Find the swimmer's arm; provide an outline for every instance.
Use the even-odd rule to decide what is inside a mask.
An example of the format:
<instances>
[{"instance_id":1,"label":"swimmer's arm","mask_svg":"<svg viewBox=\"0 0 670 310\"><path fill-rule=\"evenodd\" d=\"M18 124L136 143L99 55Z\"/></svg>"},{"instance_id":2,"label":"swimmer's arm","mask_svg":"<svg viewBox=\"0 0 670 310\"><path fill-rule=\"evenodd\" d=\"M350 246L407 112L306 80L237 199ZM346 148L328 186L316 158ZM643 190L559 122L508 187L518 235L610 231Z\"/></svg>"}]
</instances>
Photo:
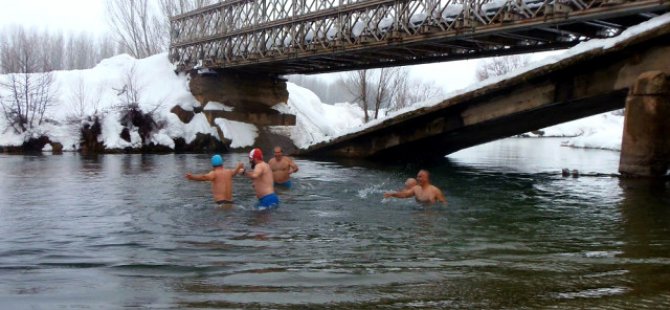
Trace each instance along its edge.
<instances>
[{"instance_id":1,"label":"swimmer's arm","mask_svg":"<svg viewBox=\"0 0 670 310\"><path fill-rule=\"evenodd\" d=\"M289 173L293 173L298 172L299 168L298 167L292 159L290 159L289 168Z\"/></svg>"},{"instance_id":2,"label":"swimmer's arm","mask_svg":"<svg viewBox=\"0 0 670 310\"><path fill-rule=\"evenodd\" d=\"M262 173L262 166L260 165L256 165L256 167L251 172L247 172L246 175L252 179L255 179L259 177Z\"/></svg>"},{"instance_id":3,"label":"swimmer's arm","mask_svg":"<svg viewBox=\"0 0 670 310\"><path fill-rule=\"evenodd\" d=\"M199 174L195 174L195 175L190 173L186 173L186 175L185 175L187 179L197 181L210 181L214 180L214 174L211 170L209 173L200 175Z\"/></svg>"},{"instance_id":4,"label":"swimmer's arm","mask_svg":"<svg viewBox=\"0 0 670 310\"><path fill-rule=\"evenodd\" d=\"M245 165L241 162L239 162L236 168L233 172L233 176L240 174L243 174L245 169L244 166Z\"/></svg>"},{"instance_id":5,"label":"swimmer's arm","mask_svg":"<svg viewBox=\"0 0 670 310\"><path fill-rule=\"evenodd\" d=\"M384 193L384 197L386 198L390 197L401 198L407 198L411 197L415 195L414 189L412 189L414 188L405 190L401 191L395 192L390 192Z\"/></svg>"},{"instance_id":6,"label":"swimmer's arm","mask_svg":"<svg viewBox=\"0 0 670 310\"><path fill-rule=\"evenodd\" d=\"M437 191L436 200L444 204L447 204L447 202L445 197L442 191L438 189Z\"/></svg>"}]
</instances>

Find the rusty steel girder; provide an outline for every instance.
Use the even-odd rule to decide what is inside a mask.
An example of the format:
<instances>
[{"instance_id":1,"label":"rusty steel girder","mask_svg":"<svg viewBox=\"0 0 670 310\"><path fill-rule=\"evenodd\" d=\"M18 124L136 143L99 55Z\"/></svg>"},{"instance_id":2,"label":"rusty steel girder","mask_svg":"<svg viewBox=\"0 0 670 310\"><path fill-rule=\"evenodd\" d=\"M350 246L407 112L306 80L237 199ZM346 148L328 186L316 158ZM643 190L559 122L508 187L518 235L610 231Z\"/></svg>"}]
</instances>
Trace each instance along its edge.
<instances>
[{"instance_id":1,"label":"rusty steel girder","mask_svg":"<svg viewBox=\"0 0 670 310\"><path fill-rule=\"evenodd\" d=\"M229 0L212 5L171 18L170 60L182 71L201 68L220 69L238 69L273 74L314 73L421 63L500 55L564 48L592 38L615 36L626 28L669 10L670 2L666 0Z\"/></svg>"}]
</instances>

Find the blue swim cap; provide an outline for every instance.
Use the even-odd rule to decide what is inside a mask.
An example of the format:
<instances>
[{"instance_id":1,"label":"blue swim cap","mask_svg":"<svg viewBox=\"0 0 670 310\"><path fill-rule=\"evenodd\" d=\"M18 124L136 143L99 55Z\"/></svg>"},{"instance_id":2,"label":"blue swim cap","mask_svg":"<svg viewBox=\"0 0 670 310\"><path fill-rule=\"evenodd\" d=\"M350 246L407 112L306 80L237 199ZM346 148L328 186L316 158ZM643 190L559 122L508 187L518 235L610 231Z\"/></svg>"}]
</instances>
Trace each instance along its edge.
<instances>
[{"instance_id":1,"label":"blue swim cap","mask_svg":"<svg viewBox=\"0 0 670 310\"><path fill-rule=\"evenodd\" d=\"M223 160L221 156L219 155L213 155L211 159L212 166L215 167L222 166L223 164Z\"/></svg>"}]
</instances>

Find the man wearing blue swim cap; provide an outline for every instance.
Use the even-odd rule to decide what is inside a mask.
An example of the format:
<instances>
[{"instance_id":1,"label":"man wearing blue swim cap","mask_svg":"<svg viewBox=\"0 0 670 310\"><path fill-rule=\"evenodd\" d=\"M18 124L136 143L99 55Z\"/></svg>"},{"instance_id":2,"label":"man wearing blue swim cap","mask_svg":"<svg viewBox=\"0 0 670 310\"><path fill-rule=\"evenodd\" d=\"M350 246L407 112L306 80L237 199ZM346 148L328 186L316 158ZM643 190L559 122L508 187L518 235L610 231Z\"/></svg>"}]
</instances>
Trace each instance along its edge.
<instances>
[{"instance_id":1,"label":"man wearing blue swim cap","mask_svg":"<svg viewBox=\"0 0 670 310\"><path fill-rule=\"evenodd\" d=\"M223 167L223 159L219 154L212 156L211 161L213 168L213 170L205 174L196 175L189 173L185 175L187 179L197 181L210 181L212 184L212 192L214 199L217 204L233 204L232 191L232 179L234 175L241 174L244 169L243 163L239 162L236 168L232 170Z\"/></svg>"}]
</instances>

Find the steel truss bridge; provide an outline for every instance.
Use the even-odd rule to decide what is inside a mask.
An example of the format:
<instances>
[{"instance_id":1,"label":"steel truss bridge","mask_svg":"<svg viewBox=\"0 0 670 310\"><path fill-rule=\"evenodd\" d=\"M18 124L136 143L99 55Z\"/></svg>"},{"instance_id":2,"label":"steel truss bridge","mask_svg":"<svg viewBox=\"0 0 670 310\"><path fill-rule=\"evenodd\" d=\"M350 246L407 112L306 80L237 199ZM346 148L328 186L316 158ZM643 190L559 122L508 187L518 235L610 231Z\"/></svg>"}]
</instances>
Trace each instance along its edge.
<instances>
[{"instance_id":1,"label":"steel truss bridge","mask_svg":"<svg viewBox=\"0 0 670 310\"><path fill-rule=\"evenodd\" d=\"M407 65L551 50L569 47L589 39L615 36L626 28L640 23L670 10L670 0L228 0L171 18L170 58L180 71L204 68L219 70L237 70L274 75L319 73Z\"/></svg>"}]
</instances>

